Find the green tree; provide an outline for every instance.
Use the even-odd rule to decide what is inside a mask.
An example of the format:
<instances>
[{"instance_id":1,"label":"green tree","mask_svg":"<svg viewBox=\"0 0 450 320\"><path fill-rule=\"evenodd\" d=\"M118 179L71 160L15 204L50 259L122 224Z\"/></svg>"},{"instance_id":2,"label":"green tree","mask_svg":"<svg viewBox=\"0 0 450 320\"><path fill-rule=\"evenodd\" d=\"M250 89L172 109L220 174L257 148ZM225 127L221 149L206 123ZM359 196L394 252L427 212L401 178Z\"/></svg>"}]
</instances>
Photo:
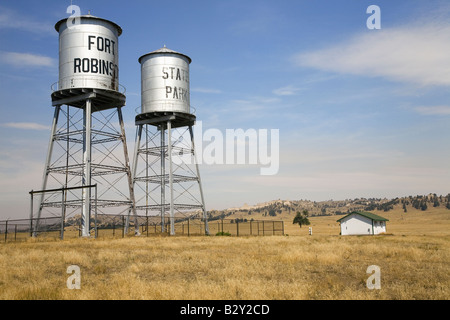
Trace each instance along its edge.
<instances>
[{"instance_id":1,"label":"green tree","mask_svg":"<svg viewBox=\"0 0 450 320\"><path fill-rule=\"evenodd\" d=\"M433 207L439 207L440 205L439 201L437 197L435 197L433 205Z\"/></svg>"},{"instance_id":2,"label":"green tree","mask_svg":"<svg viewBox=\"0 0 450 320\"><path fill-rule=\"evenodd\" d=\"M309 214L307 210L303 210L302 212L297 212L295 217L293 221L293 224L299 224L300 227L302 227L302 225L310 225L310 220L309 222L308 216Z\"/></svg>"},{"instance_id":3,"label":"green tree","mask_svg":"<svg viewBox=\"0 0 450 320\"><path fill-rule=\"evenodd\" d=\"M421 207L420 207L422 211L426 211L427 209L427 205L425 201L421 203Z\"/></svg>"}]
</instances>

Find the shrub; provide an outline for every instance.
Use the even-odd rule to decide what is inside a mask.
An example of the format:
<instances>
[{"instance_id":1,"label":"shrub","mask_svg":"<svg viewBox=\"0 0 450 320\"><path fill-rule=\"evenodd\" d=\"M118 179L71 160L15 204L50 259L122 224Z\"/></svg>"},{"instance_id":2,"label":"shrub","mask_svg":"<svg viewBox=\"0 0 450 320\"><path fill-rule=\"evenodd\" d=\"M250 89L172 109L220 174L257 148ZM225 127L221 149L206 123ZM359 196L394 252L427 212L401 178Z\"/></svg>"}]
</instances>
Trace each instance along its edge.
<instances>
[{"instance_id":1,"label":"shrub","mask_svg":"<svg viewBox=\"0 0 450 320\"><path fill-rule=\"evenodd\" d=\"M230 236L232 235L228 232L218 232L217 231L216 236Z\"/></svg>"}]
</instances>

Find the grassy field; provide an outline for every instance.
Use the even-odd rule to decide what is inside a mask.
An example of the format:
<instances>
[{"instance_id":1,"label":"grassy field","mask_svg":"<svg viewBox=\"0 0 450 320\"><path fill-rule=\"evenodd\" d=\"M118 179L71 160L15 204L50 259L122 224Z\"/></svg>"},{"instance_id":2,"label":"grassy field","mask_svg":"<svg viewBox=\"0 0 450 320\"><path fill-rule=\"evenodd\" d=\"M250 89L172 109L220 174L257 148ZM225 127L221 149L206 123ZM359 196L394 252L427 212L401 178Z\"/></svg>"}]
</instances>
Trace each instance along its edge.
<instances>
[{"instance_id":1,"label":"grassy field","mask_svg":"<svg viewBox=\"0 0 450 320\"><path fill-rule=\"evenodd\" d=\"M308 236L308 227L300 228L292 223L294 213L283 215L286 236L246 237L208 237L160 236L132 238L104 239L33 240L0 244L0 299L210 299L284 299L450 299L450 210L433 208L425 212L415 211L403 213L399 210L386 213L375 212L389 219L386 236L339 236L339 224L335 222L340 216L310 217L313 236ZM365 284L369 276L366 272L369 265L379 265L381 273L381 290L369 290ZM81 290L68 290L66 283L69 276L66 272L69 265L79 265L81 273Z\"/></svg>"}]
</instances>

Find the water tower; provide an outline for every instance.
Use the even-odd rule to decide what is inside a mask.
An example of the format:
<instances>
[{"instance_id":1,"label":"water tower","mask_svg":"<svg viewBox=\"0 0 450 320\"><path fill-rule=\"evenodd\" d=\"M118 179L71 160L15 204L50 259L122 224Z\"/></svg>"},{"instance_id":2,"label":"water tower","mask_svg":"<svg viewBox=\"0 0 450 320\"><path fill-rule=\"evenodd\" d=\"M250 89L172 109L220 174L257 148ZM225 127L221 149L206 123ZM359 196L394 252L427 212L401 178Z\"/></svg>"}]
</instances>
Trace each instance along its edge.
<instances>
[{"instance_id":1,"label":"water tower","mask_svg":"<svg viewBox=\"0 0 450 320\"><path fill-rule=\"evenodd\" d=\"M134 196L122 114L122 109L126 100L124 88L119 85L119 37L123 30L115 23L89 14L72 19L63 19L56 23L55 28L59 35L59 81L53 85L51 97L54 113L48 150L42 184L42 190L49 190L55 188L67 189L63 198L50 193L41 193L39 206L32 214L36 221L34 228L35 234L39 231L39 220L54 208L64 221L71 213L75 216L81 214L81 235L85 237L89 236L92 228L91 211L126 216L128 226L130 215L130 208L134 208ZM95 200L93 189L87 186L97 185ZM135 232L139 233L137 219L135 225Z\"/></svg>"},{"instance_id":2,"label":"water tower","mask_svg":"<svg viewBox=\"0 0 450 320\"><path fill-rule=\"evenodd\" d=\"M140 212L144 211L146 216L160 217L161 232L165 232L167 226L170 226L170 234L175 235L175 223L195 217L200 219L194 219L204 230L205 234L209 234L205 205L198 164L196 160L193 129L197 117L190 111L189 67L191 60L188 56L169 49L165 47L144 55L139 58L141 66L141 110L134 120L137 128L133 165L133 178L136 203L136 209Z\"/></svg>"}]
</instances>

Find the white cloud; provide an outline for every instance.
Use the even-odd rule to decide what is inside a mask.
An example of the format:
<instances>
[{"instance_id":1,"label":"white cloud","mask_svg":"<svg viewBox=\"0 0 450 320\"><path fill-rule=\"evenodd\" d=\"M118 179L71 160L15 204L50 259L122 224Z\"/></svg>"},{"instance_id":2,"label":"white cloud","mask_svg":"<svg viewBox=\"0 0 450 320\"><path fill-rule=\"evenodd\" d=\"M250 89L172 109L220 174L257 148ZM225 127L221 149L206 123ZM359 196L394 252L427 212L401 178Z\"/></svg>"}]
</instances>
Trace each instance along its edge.
<instances>
[{"instance_id":1,"label":"white cloud","mask_svg":"<svg viewBox=\"0 0 450 320\"><path fill-rule=\"evenodd\" d=\"M30 32L41 35L52 35L56 36L57 34L54 28L52 23L49 23L38 21L31 17L20 14L8 8L0 6L0 29L15 29Z\"/></svg>"},{"instance_id":2,"label":"white cloud","mask_svg":"<svg viewBox=\"0 0 450 320\"><path fill-rule=\"evenodd\" d=\"M420 26L406 26L394 28L386 28L374 31L367 31L353 37L348 41L323 49L298 54L294 58L295 63L300 66L314 68L325 71L347 74L361 75L371 77L382 77L389 80L426 85L450 85L450 27L449 23L441 24L436 22Z\"/></svg>"},{"instance_id":3,"label":"white cloud","mask_svg":"<svg viewBox=\"0 0 450 320\"><path fill-rule=\"evenodd\" d=\"M273 90L273 92L275 95L286 96L293 95L298 94L296 93L302 89L295 87L291 85L290 85L288 86L287 86Z\"/></svg>"},{"instance_id":4,"label":"white cloud","mask_svg":"<svg viewBox=\"0 0 450 320\"><path fill-rule=\"evenodd\" d=\"M196 88L192 88L191 91L196 92L203 93L218 94L222 93L222 91L217 89L205 88L198 87Z\"/></svg>"},{"instance_id":5,"label":"white cloud","mask_svg":"<svg viewBox=\"0 0 450 320\"><path fill-rule=\"evenodd\" d=\"M10 52L0 52L0 58L2 62L16 67L50 67L55 65L55 61L53 58L45 56L28 53Z\"/></svg>"},{"instance_id":6,"label":"white cloud","mask_svg":"<svg viewBox=\"0 0 450 320\"><path fill-rule=\"evenodd\" d=\"M414 110L418 113L424 115L450 115L450 106L418 106L420 107L415 107Z\"/></svg>"},{"instance_id":7,"label":"white cloud","mask_svg":"<svg viewBox=\"0 0 450 320\"><path fill-rule=\"evenodd\" d=\"M50 130L50 127L36 123L26 122L8 122L10 123L5 123L1 124L1 126L18 129L33 130Z\"/></svg>"}]
</instances>

